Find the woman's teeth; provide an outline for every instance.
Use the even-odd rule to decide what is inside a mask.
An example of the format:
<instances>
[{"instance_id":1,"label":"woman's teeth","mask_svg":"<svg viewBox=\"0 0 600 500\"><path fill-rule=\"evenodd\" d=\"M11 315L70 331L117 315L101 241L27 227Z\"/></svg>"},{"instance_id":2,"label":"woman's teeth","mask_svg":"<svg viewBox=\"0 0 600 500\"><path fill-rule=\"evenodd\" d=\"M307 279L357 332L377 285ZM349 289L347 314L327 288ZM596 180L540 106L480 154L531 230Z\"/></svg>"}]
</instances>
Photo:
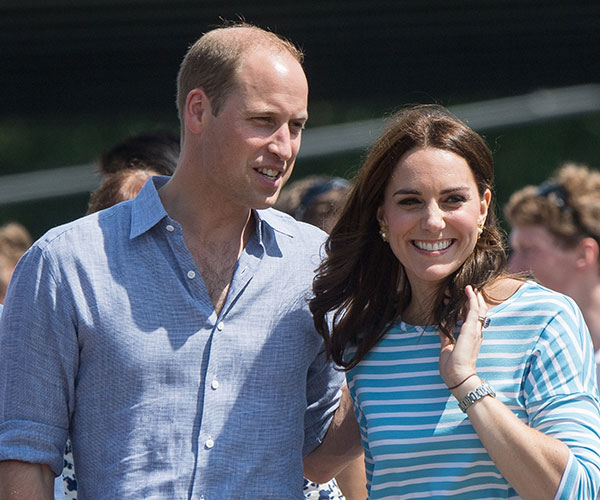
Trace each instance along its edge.
<instances>
[{"instance_id":1,"label":"woman's teeth","mask_svg":"<svg viewBox=\"0 0 600 500\"><path fill-rule=\"evenodd\" d=\"M429 251L439 251L443 250L447 248L452 244L452 240L448 239L449 240L445 240L434 242L428 242L415 240L414 245L418 248L422 250Z\"/></svg>"}]
</instances>

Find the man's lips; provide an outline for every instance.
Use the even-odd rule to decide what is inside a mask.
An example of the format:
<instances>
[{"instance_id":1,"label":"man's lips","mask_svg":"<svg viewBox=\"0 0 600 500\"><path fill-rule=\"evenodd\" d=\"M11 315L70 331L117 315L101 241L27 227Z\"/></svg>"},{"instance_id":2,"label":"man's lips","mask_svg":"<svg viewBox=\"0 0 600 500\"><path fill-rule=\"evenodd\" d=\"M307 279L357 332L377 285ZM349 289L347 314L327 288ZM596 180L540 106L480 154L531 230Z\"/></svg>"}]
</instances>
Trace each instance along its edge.
<instances>
[{"instance_id":1,"label":"man's lips","mask_svg":"<svg viewBox=\"0 0 600 500\"><path fill-rule=\"evenodd\" d=\"M266 177L273 181L274 181L280 176L282 172L278 170L269 168L258 168L257 171Z\"/></svg>"}]
</instances>

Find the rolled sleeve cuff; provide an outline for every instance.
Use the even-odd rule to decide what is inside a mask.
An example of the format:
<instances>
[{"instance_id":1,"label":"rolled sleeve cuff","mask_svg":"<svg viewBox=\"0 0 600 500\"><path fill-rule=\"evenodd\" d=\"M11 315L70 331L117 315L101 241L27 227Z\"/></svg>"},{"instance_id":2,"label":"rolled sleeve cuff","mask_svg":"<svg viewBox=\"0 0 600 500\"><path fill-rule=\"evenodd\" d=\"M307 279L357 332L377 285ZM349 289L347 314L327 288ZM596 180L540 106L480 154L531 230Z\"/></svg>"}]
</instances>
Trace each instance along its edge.
<instances>
[{"instance_id":1,"label":"rolled sleeve cuff","mask_svg":"<svg viewBox=\"0 0 600 500\"><path fill-rule=\"evenodd\" d=\"M336 410L339 406L341 398L341 390L338 390L332 405L329 406L321 419L316 422L312 421L313 425L305 426L305 434L303 450L303 457L309 454L322 443L326 435ZM307 411L310 413L310 409Z\"/></svg>"},{"instance_id":2,"label":"rolled sleeve cuff","mask_svg":"<svg viewBox=\"0 0 600 500\"><path fill-rule=\"evenodd\" d=\"M64 449L68 432L63 429L42 424L19 420L13 420L0 423L0 461L9 460L14 460L32 463L46 464L51 468L55 475L59 475L63 469L63 461Z\"/></svg>"}]
</instances>

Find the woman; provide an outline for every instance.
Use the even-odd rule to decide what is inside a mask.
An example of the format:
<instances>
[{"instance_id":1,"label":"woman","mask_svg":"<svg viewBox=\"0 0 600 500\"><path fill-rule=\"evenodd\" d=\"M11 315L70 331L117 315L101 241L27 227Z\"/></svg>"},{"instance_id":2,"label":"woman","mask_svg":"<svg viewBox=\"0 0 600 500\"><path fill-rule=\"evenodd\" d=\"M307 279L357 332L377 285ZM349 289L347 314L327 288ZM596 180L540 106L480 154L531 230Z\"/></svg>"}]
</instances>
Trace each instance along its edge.
<instances>
[{"instance_id":1,"label":"woman","mask_svg":"<svg viewBox=\"0 0 600 500\"><path fill-rule=\"evenodd\" d=\"M460 499L523 498L594 499L600 485L600 409L595 386L591 342L581 314L572 300L529 281L516 280L505 272L505 255L492 206L493 163L491 153L482 138L440 106L419 106L399 112L368 154L342 215L329 236L326 257L316 276L311 304L316 326L334 360L345 367L365 450L369 498L449 498Z\"/></svg>"},{"instance_id":2,"label":"woman","mask_svg":"<svg viewBox=\"0 0 600 500\"><path fill-rule=\"evenodd\" d=\"M539 186L527 186L512 194L504 211L507 220L511 227L510 239L512 250L509 266L512 271L531 271L540 284L572 297L580 308L590 331L595 352L598 380L600 384L600 172L578 164L566 163L550 179Z\"/></svg>"}]
</instances>

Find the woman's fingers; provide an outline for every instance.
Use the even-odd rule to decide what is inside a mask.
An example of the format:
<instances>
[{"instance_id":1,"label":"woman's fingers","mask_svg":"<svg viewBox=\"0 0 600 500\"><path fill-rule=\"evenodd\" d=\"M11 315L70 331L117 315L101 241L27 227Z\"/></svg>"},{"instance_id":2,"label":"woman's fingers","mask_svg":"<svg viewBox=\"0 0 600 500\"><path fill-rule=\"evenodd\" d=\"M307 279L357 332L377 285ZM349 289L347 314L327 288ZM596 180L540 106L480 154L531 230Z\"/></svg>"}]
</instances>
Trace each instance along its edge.
<instances>
[{"instance_id":1,"label":"woman's fingers","mask_svg":"<svg viewBox=\"0 0 600 500\"><path fill-rule=\"evenodd\" d=\"M480 291L473 289L471 285L469 285L465 288L465 292L468 298L465 319L461 333L473 334L477 333L481 336L483 327L488 323L487 315L487 306L483 297Z\"/></svg>"},{"instance_id":2,"label":"woman's fingers","mask_svg":"<svg viewBox=\"0 0 600 500\"><path fill-rule=\"evenodd\" d=\"M469 285L465 289L467 299L464 321L455 344L441 334L440 371L443 379L448 383L463 378L471 373L476 372L476 366L482 339L482 321L478 318L486 316L487 307L481 293Z\"/></svg>"}]
</instances>

